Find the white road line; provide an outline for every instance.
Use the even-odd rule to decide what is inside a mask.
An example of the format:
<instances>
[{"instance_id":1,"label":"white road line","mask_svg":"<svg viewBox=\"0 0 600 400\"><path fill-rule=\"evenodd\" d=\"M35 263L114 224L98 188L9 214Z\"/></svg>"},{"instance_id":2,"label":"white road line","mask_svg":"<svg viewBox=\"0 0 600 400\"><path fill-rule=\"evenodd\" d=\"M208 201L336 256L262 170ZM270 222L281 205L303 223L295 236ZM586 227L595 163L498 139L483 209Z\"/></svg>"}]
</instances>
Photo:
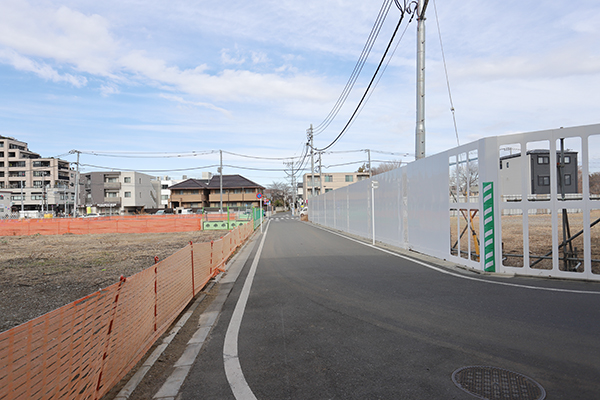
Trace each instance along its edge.
<instances>
[{"instance_id":1,"label":"white road line","mask_svg":"<svg viewBox=\"0 0 600 400\"><path fill-rule=\"evenodd\" d=\"M600 291L592 291L576 290L556 288L541 287L504 282L493 281L464 275L443 269L439 267L399 254L361 241L313 224L310 224L314 227L366 246L383 252L395 256L415 263L438 272L453 276L458 278L496 285L515 287L534 290L557 292L600 295Z\"/></svg>"},{"instance_id":2,"label":"white road line","mask_svg":"<svg viewBox=\"0 0 600 400\"><path fill-rule=\"evenodd\" d=\"M245 282L240 295L227 330L224 342L223 353L224 366L227 378L234 395L237 400L256 400L255 396L248 384L245 378L239 361L238 348L238 336L243 316L251 288L270 223L269 221Z\"/></svg>"}]
</instances>

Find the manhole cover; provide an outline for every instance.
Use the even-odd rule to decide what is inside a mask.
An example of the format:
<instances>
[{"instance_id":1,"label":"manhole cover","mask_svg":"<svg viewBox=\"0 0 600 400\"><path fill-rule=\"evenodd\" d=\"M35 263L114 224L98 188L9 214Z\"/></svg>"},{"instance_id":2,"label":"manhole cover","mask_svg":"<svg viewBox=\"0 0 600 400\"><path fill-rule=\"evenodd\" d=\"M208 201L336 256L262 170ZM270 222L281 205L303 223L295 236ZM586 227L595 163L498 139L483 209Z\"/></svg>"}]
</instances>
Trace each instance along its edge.
<instances>
[{"instance_id":1,"label":"manhole cover","mask_svg":"<svg viewBox=\"0 0 600 400\"><path fill-rule=\"evenodd\" d=\"M481 399L496 400L506 399L541 400L545 398L546 394L544 389L537 382L530 378L521 374L504 369L486 366L470 366L457 369L452 375L453 382L460 388L468 393Z\"/></svg>"}]
</instances>

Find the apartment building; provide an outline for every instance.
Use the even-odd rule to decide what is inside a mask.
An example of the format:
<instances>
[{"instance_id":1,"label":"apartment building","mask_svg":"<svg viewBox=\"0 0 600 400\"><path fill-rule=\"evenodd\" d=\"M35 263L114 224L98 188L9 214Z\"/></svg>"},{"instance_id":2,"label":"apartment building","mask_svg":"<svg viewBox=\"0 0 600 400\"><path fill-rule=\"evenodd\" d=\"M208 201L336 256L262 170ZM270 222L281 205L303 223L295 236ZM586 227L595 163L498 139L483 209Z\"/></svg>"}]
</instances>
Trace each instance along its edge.
<instances>
[{"instance_id":1,"label":"apartment building","mask_svg":"<svg viewBox=\"0 0 600 400\"><path fill-rule=\"evenodd\" d=\"M99 171L86 173L81 176L79 192L80 197L79 204L79 212L83 214L94 213L110 215L115 214L134 214L142 212L147 209L154 209L159 207L160 181L156 181L153 176L131 171Z\"/></svg>"},{"instance_id":2,"label":"apartment building","mask_svg":"<svg viewBox=\"0 0 600 400\"><path fill-rule=\"evenodd\" d=\"M369 172L338 172L336 173L324 173L321 181L321 174L317 173L313 176L309 173L304 174L303 179L303 192L306 199L324 193L343 187L347 186L353 183L369 178Z\"/></svg>"},{"instance_id":3,"label":"apartment building","mask_svg":"<svg viewBox=\"0 0 600 400\"><path fill-rule=\"evenodd\" d=\"M266 188L240 175L223 175L222 180L222 193L221 190L221 178L218 174L208 179L189 179L170 187L171 191L171 207L176 208L220 208L222 200L223 209L228 208L240 209L256 207L260 207L260 201L257 197L257 193L263 193Z\"/></svg>"},{"instance_id":4,"label":"apartment building","mask_svg":"<svg viewBox=\"0 0 600 400\"><path fill-rule=\"evenodd\" d=\"M536 150L527 151L524 158L521 153L505 156L500 158L500 174L502 195L509 196L521 196L521 176L527 173L527 180L529 183L528 194L533 195L545 195L550 193L550 184L551 168L557 169L557 165L550 165L550 154L549 150ZM564 183L564 190L565 194L573 194L578 193L578 183L579 179L578 168L578 152L569 150L564 152L564 165L563 169ZM561 176L557 171L556 175L557 179L557 192L561 193L563 185L561 181ZM560 162L561 154L557 150L556 157L557 162Z\"/></svg>"},{"instance_id":5,"label":"apartment building","mask_svg":"<svg viewBox=\"0 0 600 400\"><path fill-rule=\"evenodd\" d=\"M9 206L13 212L19 211L70 212L74 203L74 189L75 173L71 168L69 162L56 158L44 158L29 149L27 143L15 139L11 137L0 136L0 190L9 190L11 203Z\"/></svg>"}]
</instances>

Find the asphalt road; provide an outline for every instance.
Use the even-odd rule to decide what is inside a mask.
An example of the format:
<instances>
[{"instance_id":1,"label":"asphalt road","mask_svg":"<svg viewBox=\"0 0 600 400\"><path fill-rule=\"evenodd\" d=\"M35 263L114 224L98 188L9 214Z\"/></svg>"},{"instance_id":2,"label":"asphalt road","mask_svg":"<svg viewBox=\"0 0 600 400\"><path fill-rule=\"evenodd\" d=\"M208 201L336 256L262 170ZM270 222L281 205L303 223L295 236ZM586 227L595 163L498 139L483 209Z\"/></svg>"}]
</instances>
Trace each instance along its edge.
<instances>
[{"instance_id":1,"label":"asphalt road","mask_svg":"<svg viewBox=\"0 0 600 400\"><path fill-rule=\"evenodd\" d=\"M493 366L528 376L538 382L546 391L548 399L600 399L600 285L596 283L488 276L446 267L434 269L293 219L287 214L279 214L269 222L262 252L254 275L250 274L254 257L258 249L258 241L224 306L218 321L181 389L178 399L235 399L224 365L224 340L248 275L253 279L236 342L242 376L234 385L247 383L249 391L258 399L474 399L452 382L452 372L464 366Z\"/></svg>"}]
</instances>

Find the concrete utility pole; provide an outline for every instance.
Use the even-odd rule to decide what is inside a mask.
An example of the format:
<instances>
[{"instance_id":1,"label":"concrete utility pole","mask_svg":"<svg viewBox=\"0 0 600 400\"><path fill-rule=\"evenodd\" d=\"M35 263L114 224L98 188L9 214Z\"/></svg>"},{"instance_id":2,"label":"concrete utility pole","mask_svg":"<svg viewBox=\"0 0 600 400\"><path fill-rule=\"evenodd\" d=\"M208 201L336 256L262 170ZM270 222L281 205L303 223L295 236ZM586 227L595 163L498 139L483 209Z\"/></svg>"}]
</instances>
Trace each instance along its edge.
<instances>
[{"instance_id":1,"label":"concrete utility pole","mask_svg":"<svg viewBox=\"0 0 600 400\"><path fill-rule=\"evenodd\" d=\"M79 166L80 152L76 150L72 150L68 153L72 154L76 153L77 155L77 163L76 161L77 166L75 182L74 186L75 190L75 198L73 210L73 217L77 217L77 210L78 202L79 190L80 170Z\"/></svg>"},{"instance_id":2,"label":"concrete utility pole","mask_svg":"<svg viewBox=\"0 0 600 400\"><path fill-rule=\"evenodd\" d=\"M370 149L367 149L368 157L368 161L369 177L370 178L372 177L371 162L371 153Z\"/></svg>"},{"instance_id":3,"label":"concrete utility pole","mask_svg":"<svg viewBox=\"0 0 600 400\"><path fill-rule=\"evenodd\" d=\"M220 154L220 165L219 169L220 183L220 213L224 212L223 211L223 167L222 154L222 150L219 150Z\"/></svg>"},{"instance_id":4,"label":"concrete utility pole","mask_svg":"<svg viewBox=\"0 0 600 400\"><path fill-rule=\"evenodd\" d=\"M417 41L417 112L415 150L415 158L420 159L425 157L425 13L428 0L418 0L418 4L417 8L418 12Z\"/></svg>"},{"instance_id":5,"label":"concrete utility pole","mask_svg":"<svg viewBox=\"0 0 600 400\"><path fill-rule=\"evenodd\" d=\"M324 193L323 188L323 182L322 165L321 161L322 152L319 152L319 190L319 194L323 194Z\"/></svg>"},{"instance_id":6,"label":"concrete utility pole","mask_svg":"<svg viewBox=\"0 0 600 400\"><path fill-rule=\"evenodd\" d=\"M310 144L311 158L311 190L310 197L314 196L314 160L313 139L313 127L311 123L309 130L308 131L308 136ZM307 198L309 197L308 195Z\"/></svg>"}]
</instances>

